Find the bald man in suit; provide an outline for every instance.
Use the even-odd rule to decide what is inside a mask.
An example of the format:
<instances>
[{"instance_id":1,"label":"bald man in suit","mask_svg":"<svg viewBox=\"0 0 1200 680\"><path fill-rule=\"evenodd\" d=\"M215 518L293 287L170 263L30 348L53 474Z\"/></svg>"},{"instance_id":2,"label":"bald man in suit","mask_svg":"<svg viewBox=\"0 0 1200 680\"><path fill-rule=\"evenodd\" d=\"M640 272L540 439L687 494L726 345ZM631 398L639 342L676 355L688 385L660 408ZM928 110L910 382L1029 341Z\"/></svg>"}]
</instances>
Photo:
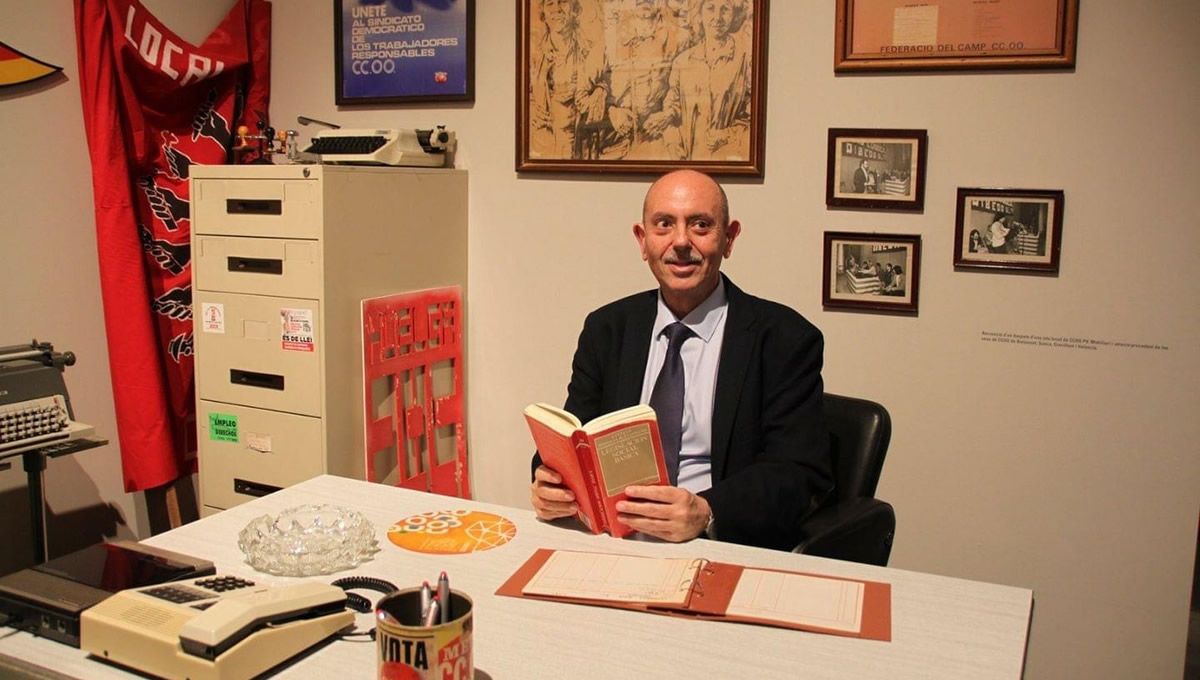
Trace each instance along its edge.
<instances>
[{"instance_id":1,"label":"bald man in suit","mask_svg":"<svg viewBox=\"0 0 1200 680\"><path fill-rule=\"evenodd\" d=\"M722 261L730 256L742 225L729 218L728 200L718 183L702 173L684 169L660 177L647 191L641 221L632 227L642 255L658 282L658 288L613 302L588 315L576 349L565 408L584 422L610 411L647 402L666 355L665 327L679 321L691 331L679 351L683 358L686 388L677 486L630 486L618 507L620 520L639 532L668 541L684 541L699 537L788 550L797 543L800 521L817 507L832 489L832 473L822 407L823 338L819 330L791 308L744 293L719 271ZM574 515L578 509L562 478L534 455L531 502L539 518L547 520Z\"/></svg>"}]
</instances>

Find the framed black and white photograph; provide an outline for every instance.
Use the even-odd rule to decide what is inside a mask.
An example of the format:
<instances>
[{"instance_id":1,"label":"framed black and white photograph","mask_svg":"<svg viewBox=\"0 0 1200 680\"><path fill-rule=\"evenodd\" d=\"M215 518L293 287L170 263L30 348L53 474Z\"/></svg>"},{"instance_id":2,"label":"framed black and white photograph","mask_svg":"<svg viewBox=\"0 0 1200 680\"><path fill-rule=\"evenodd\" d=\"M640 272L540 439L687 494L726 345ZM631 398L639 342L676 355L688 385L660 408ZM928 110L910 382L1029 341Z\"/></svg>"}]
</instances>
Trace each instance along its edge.
<instances>
[{"instance_id":1,"label":"framed black and white photograph","mask_svg":"<svg viewBox=\"0 0 1200 680\"><path fill-rule=\"evenodd\" d=\"M826 206L921 212L924 206L925 173L927 138L926 130L894 129L830 128L828 135Z\"/></svg>"},{"instance_id":2,"label":"framed black and white photograph","mask_svg":"<svg viewBox=\"0 0 1200 680\"><path fill-rule=\"evenodd\" d=\"M908 235L844 232L824 232L822 304L825 309L868 310L917 315L918 310L918 298L920 263L920 235Z\"/></svg>"},{"instance_id":3,"label":"framed black and white photograph","mask_svg":"<svg viewBox=\"0 0 1200 680\"><path fill-rule=\"evenodd\" d=\"M1062 190L981 188L960 188L957 192L954 262L955 269L1007 270L1058 274L1062 238L1064 198Z\"/></svg>"}]
</instances>

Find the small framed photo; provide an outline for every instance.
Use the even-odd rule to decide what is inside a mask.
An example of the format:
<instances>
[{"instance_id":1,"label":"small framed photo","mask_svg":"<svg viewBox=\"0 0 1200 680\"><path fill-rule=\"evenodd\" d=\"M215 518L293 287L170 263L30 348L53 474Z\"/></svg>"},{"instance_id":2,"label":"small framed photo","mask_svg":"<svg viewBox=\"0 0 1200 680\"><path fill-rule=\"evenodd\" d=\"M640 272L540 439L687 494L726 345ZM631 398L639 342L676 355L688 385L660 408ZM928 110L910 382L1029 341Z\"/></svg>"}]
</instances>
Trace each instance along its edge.
<instances>
[{"instance_id":1,"label":"small framed photo","mask_svg":"<svg viewBox=\"0 0 1200 680\"><path fill-rule=\"evenodd\" d=\"M828 134L828 148L826 190L826 206L921 212L924 206L927 135L926 130L892 129L830 128Z\"/></svg>"},{"instance_id":2,"label":"small framed photo","mask_svg":"<svg viewBox=\"0 0 1200 680\"><path fill-rule=\"evenodd\" d=\"M868 310L917 315L918 299L920 264L920 235L908 235L843 232L824 232L822 302L825 309Z\"/></svg>"},{"instance_id":3,"label":"small framed photo","mask_svg":"<svg viewBox=\"0 0 1200 680\"><path fill-rule=\"evenodd\" d=\"M1062 190L981 188L960 188L957 192L954 262L955 269L1009 270L1058 274L1059 268L1063 223L1064 195Z\"/></svg>"}]
</instances>

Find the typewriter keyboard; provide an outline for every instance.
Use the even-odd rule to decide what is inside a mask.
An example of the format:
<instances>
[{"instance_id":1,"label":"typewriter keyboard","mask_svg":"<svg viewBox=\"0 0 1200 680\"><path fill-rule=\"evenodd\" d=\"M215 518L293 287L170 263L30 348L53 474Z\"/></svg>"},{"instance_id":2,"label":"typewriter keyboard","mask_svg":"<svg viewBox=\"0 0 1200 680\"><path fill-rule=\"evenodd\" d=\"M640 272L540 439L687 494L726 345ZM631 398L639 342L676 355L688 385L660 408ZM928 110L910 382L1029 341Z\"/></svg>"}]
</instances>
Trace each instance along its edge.
<instances>
[{"instance_id":1,"label":"typewriter keyboard","mask_svg":"<svg viewBox=\"0 0 1200 680\"><path fill-rule=\"evenodd\" d=\"M0 450L40 441L50 441L68 436L67 430L70 423L65 401L60 394L17 403L0 405Z\"/></svg>"},{"instance_id":2,"label":"typewriter keyboard","mask_svg":"<svg viewBox=\"0 0 1200 680\"><path fill-rule=\"evenodd\" d=\"M387 140L384 136L332 136L314 138L311 145L305 152L321 155L336 154L366 154L374 152L383 146Z\"/></svg>"}]
</instances>

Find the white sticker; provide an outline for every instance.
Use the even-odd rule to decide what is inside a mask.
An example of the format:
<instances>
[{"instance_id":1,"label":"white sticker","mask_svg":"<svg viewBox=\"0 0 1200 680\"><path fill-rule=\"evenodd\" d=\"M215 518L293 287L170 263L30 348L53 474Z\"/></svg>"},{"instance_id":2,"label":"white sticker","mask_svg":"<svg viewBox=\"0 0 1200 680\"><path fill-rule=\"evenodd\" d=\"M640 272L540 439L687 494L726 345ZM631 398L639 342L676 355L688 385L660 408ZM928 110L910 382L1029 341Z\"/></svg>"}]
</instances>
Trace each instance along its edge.
<instances>
[{"instance_id":1,"label":"white sticker","mask_svg":"<svg viewBox=\"0 0 1200 680\"><path fill-rule=\"evenodd\" d=\"M314 334L313 311L309 309L295 309L281 308L281 333L282 349L286 350L314 352Z\"/></svg>"},{"instance_id":2,"label":"white sticker","mask_svg":"<svg viewBox=\"0 0 1200 680\"><path fill-rule=\"evenodd\" d=\"M225 334L225 320L223 303L212 303L204 302L202 305L202 331L206 333L214 333Z\"/></svg>"},{"instance_id":3,"label":"white sticker","mask_svg":"<svg viewBox=\"0 0 1200 680\"><path fill-rule=\"evenodd\" d=\"M272 443L270 435L263 435L247 432L246 435L246 443L247 447L255 451L263 453L272 453Z\"/></svg>"}]
</instances>

